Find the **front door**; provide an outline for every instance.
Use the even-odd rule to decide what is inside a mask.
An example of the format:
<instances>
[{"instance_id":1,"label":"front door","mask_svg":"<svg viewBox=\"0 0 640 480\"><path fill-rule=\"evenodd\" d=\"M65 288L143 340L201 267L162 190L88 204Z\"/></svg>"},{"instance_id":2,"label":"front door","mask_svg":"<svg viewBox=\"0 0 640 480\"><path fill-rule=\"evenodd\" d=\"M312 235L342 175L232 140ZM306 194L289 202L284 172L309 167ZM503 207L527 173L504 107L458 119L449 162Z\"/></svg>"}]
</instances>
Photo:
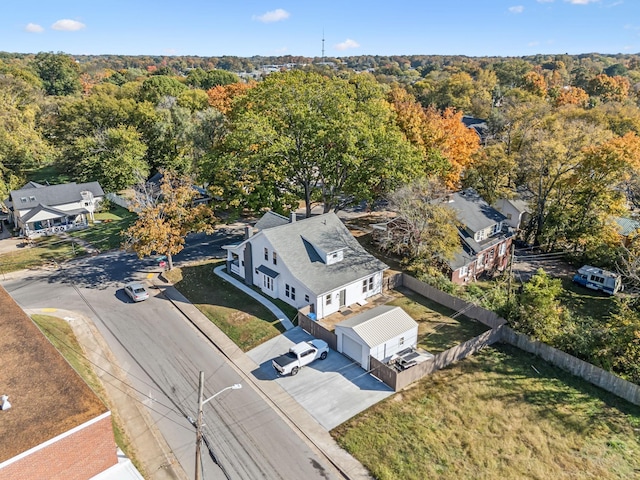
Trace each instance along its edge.
<instances>
[{"instance_id":1,"label":"front door","mask_svg":"<svg viewBox=\"0 0 640 480\"><path fill-rule=\"evenodd\" d=\"M340 308L346 306L346 289L344 289L340 291L339 298L339 304Z\"/></svg>"}]
</instances>

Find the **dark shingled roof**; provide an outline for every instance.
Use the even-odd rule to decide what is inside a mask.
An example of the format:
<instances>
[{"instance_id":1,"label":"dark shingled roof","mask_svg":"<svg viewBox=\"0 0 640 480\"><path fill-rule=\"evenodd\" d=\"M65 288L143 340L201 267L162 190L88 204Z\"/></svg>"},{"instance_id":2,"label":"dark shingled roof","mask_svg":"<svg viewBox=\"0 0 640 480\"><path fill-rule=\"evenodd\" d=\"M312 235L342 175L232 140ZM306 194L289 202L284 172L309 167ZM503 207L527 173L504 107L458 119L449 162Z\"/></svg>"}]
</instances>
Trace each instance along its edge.
<instances>
[{"instance_id":1,"label":"dark shingled roof","mask_svg":"<svg viewBox=\"0 0 640 480\"><path fill-rule=\"evenodd\" d=\"M388 266L368 253L351 234L339 218L333 213L326 214L267 229L257 233L264 235L278 254L278 260L285 264L293 276L317 295L323 294L387 268ZM343 250L344 259L328 266L324 263L315 248L322 248L326 253Z\"/></svg>"},{"instance_id":2,"label":"dark shingled roof","mask_svg":"<svg viewBox=\"0 0 640 480\"><path fill-rule=\"evenodd\" d=\"M253 227L258 230L262 230L279 226L287 224L290 220L286 217L271 211L267 211L258 221Z\"/></svg>"},{"instance_id":3,"label":"dark shingled roof","mask_svg":"<svg viewBox=\"0 0 640 480\"><path fill-rule=\"evenodd\" d=\"M96 197L104 197L104 191L98 182L93 182L77 184L75 182L71 183L36 187L32 182L19 190L12 190L10 193L10 198L13 203L14 210L30 209L39 205L43 205L52 207L80 201L82 199L81 192L85 191L89 191ZM20 201L25 197L25 202Z\"/></svg>"},{"instance_id":4,"label":"dark shingled roof","mask_svg":"<svg viewBox=\"0 0 640 480\"><path fill-rule=\"evenodd\" d=\"M467 189L456 193L449 196L449 201L443 201L447 206L454 209L457 213L458 218L461 223L472 232L477 232L479 231L506 220L505 216L492 207L484 200L472 189Z\"/></svg>"},{"instance_id":5,"label":"dark shingled roof","mask_svg":"<svg viewBox=\"0 0 640 480\"><path fill-rule=\"evenodd\" d=\"M92 419L108 411L106 407L46 338L32 321L10 296L4 288L0 287L0 346L2 364L0 370L0 395L8 395L11 408L0 413L0 462L5 461Z\"/></svg>"}]
</instances>

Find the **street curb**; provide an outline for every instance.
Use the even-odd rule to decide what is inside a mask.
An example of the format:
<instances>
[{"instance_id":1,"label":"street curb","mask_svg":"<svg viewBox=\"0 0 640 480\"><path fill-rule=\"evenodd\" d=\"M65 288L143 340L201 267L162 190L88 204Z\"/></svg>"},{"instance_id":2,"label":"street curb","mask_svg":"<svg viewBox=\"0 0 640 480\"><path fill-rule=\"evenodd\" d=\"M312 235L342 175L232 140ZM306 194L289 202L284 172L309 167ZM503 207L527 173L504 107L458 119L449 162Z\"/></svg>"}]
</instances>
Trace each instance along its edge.
<instances>
[{"instance_id":1,"label":"street curb","mask_svg":"<svg viewBox=\"0 0 640 480\"><path fill-rule=\"evenodd\" d=\"M149 478L155 480L187 480L187 476L149 414L139 401L132 401L131 398L138 399L137 394L129 385L126 372L122 369L92 320L78 313L59 309L26 309L29 316L35 313L55 316L68 322L83 350L84 355L93 365L93 369L105 390L108 406L114 415L119 418L133 446L137 458L142 464Z\"/></svg>"},{"instance_id":2,"label":"street curb","mask_svg":"<svg viewBox=\"0 0 640 480\"><path fill-rule=\"evenodd\" d=\"M253 387L256 392L271 405L275 412L292 427L299 437L329 462L341 477L348 480L372 480L371 476L361 463L339 446L327 431L283 389L275 383L263 384L257 383L251 373L259 367L214 324L210 321L171 284L154 284L160 289L162 293L191 324L203 334L237 372L243 376Z\"/></svg>"}]
</instances>

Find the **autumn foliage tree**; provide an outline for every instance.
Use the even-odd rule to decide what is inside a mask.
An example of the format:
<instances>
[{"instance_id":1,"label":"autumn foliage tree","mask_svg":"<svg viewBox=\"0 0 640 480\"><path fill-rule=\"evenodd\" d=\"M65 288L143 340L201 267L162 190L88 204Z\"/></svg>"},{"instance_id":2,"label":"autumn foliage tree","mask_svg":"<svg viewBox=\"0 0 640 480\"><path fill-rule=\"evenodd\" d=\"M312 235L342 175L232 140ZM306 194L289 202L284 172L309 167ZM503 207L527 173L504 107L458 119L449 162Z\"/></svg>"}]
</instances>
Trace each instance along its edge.
<instances>
[{"instance_id":1,"label":"autumn foliage tree","mask_svg":"<svg viewBox=\"0 0 640 480\"><path fill-rule=\"evenodd\" d=\"M132 207L138 212L138 220L123 233L125 239L123 247L128 250L132 250L141 258L155 253L167 256L169 270L173 268L173 256L183 250L186 236L191 233L203 232L211 234L216 220L210 208L204 204L193 205L193 201L198 192L193 187L192 179L187 176L180 176L164 170L162 180L159 186L149 183L141 183L136 188L136 196Z\"/></svg>"},{"instance_id":2,"label":"autumn foliage tree","mask_svg":"<svg viewBox=\"0 0 640 480\"><path fill-rule=\"evenodd\" d=\"M442 178L449 189L456 189L460 187L461 174L472 162L474 153L478 151L480 147L479 137L475 131L466 127L462 121L462 113L449 108L440 113L434 108L424 108L416 101L414 97L401 88L394 88L389 95L390 101L397 114L397 123L410 141L420 149L424 159L424 172L427 176L434 173Z\"/></svg>"}]
</instances>

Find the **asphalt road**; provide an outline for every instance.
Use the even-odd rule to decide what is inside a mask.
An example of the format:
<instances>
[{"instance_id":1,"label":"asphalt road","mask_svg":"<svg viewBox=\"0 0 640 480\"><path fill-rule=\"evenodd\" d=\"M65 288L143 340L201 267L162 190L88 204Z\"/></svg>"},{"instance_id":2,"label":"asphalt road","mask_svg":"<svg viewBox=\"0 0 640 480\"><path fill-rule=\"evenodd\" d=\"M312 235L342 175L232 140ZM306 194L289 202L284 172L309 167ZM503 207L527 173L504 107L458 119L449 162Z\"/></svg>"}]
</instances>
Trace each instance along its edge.
<instances>
[{"instance_id":1,"label":"asphalt road","mask_svg":"<svg viewBox=\"0 0 640 480\"><path fill-rule=\"evenodd\" d=\"M3 286L23 308L57 308L75 311L93 319L140 396L136 400L145 404L174 453L189 477L194 475L195 431L190 419L196 418L198 371L205 371L205 398L235 383L243 383L243 389L226 391L204 406L204 434L218 463L217 465L203 448L203 478L258 479L309 479L334 478L323 466L325 461L318 457L214 349L157 290L151 290L152 298L137 304L131 302L121 288L126 281L145 278L149 270L156 267L151 260L141 261L133 255L115 252L66 264L62 269L45 274L41 273L3 282ZM219 245L231 242L229 238L216 238L201 236L182 255L182 259L194 260L208 256L219 256Z\"/></svg>"}]
</instances>

